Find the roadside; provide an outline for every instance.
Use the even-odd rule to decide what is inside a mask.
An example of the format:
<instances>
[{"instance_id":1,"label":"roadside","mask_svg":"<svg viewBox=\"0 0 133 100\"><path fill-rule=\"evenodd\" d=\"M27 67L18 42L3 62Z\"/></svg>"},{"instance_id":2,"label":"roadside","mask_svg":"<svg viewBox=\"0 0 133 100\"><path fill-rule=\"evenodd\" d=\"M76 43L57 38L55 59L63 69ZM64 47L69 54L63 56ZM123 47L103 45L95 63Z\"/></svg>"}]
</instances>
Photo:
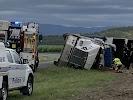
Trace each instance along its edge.
<instances>
[{"instance_id":1,"label":"roadside","mask_svg":"<svg viewBox=\"0 0 133 100\"><path fill-rule=\"evenodd\" d=\"M60 58L60 53L39 53L39 57L40 61L39 68L46 68L52 66L53 66L53 62L58 60L59 56Z\"/></svg>"},{"instance_id":2,"label":"roadside","mask_svg":"<svg viewBox=\"0 0 133 100\"><path fill-rule=\"evenodd\" d=\"M30 97L25 97L19 94L19 92L11 92L9 95L9 100L19 100L17 99L24 100L71 100L132 100L133 96L133 78L132 80L133 75L130 73L116 73L108 71L101 71L89 70L91 71L83 70L77 70L72 68L62 67L57 67L53 65L53 61L58 59L60 55L60 53L42 53L38 55L43 58L44 57L46 57L46 60L41 62L38 70L35 74L35 78L34 91L33 95Z\"/></svg>"},{"instance_id":3,"label":"roadside","mask_svg":"<svg viewBox=\"0 0 133 100\"><path fill-rule=\"evenodd\" d=\"M19 92L14 92L14 91L9 94L9 100L71 100L73 97L78 96L84 91L89 88L91 90L96 87L99 87L104 86L109 83L116 79L116 77L114 74L106 72L99 71L93 70L88 71L86 70L77 70L72 68L62 67L50 66L52 67L50 67L43 69L38 69L38 70L35 74L35 78L34 91L32 96L26 96L26 97L19 94Z\"/></svg>"},{"instance_id":4,"label":"roadside","mask_svg":"<svg viewBox=\"0 0 133 100\"><path fill-rule=\"evenodd\" d=\"M117 75L118 79L114 81L113 81L107 85L106 86L98 87L93 89L89 89L85 91L78 96L71 100L132 100L133 98L133 74L131 73L117 73ZM115 72L114 74L116 74Z\"/></svg>"}]
</instances>

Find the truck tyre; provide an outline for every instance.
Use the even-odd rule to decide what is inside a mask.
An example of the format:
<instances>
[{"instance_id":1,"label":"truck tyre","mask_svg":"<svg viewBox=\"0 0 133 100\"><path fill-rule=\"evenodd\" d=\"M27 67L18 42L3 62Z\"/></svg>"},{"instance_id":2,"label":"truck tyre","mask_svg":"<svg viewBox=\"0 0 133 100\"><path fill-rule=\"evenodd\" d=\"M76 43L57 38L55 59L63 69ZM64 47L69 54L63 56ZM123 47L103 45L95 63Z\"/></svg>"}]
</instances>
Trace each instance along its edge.
<instances>
[{"instance_id":1,"label":"truck tyre","mask_svg":"<svg viewBox=\"0 0 133 100\"><path fill-rule=\"evenodd\" d=\"M23 95L28 95L28 96L32 95L33 89L33 77L31 76L30 75L27 82L27 86L23 87L20 91Z\"/></svg>"},{"instance_id":2,"label":"truck tyre","mask_svg":"<svg viewBox=\"0 0 133 100\"><path fill-rule=\"evenodd\" d=\"M2 87L2 89L0 91L1 96L0 94L0 100L7 100L8 93L8 89L7 85L8 87L7 82L3 82Z\"/></svg>"}]
</instances>

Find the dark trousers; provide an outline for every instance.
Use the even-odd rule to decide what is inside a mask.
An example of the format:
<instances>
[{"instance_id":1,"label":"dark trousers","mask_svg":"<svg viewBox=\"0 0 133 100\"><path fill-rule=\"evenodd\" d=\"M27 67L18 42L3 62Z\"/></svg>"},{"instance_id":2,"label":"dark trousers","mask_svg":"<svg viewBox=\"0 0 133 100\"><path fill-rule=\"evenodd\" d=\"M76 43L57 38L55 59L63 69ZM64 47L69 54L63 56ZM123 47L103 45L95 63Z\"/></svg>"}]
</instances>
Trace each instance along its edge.
<instances>
[{"instance_id":1,"label":"dark trousers","mask_svg":"<svg viewBox=\"0 0 133 100\"><path fill-rule=\"evenodd\" d=\"M118 69L119 71L122 66L123 65L121 65L116 66L118 67Z\"/></svg>"}]
</instances>

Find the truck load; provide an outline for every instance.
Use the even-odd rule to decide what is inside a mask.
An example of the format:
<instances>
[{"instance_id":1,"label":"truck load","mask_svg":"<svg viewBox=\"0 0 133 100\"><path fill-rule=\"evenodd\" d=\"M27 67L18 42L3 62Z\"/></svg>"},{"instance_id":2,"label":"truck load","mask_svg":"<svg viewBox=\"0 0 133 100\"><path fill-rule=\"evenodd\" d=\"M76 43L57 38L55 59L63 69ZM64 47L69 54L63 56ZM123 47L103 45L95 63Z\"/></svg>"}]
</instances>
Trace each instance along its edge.
<instances>
[{"instance_id":1,"label":"truck load","mask_svg":"<svg viewBox=\"0 0 133 100\"><path fill-rule=\"evenodd\" d=\"M110 43L115 44L115 46L116 50L112 52L114 58L119 58L122 62L124 65L125 61L124 56L125 52L129 51L128 52L129 59L132 54L133 50L133 40L124 38L119 38L109 37L111 38L107 38L107 43L108 43L112 44Z\"/></svg>"}]
</instances>

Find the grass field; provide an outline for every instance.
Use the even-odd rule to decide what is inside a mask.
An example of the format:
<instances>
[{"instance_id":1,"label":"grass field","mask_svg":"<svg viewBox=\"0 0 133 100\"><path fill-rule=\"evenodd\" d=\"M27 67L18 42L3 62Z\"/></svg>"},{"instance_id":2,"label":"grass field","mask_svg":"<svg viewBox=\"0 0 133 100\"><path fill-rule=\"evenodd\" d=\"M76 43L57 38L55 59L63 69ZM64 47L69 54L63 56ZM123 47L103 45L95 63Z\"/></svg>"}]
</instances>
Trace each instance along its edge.
<instances>
[{"instance_id":1,"label":"grass field","mask_svg":"<svg viewBox=\"0 0 133 100\"><path fill-rule=\"evenodd\" d=\"M50 67L52 68L43 69L39 69L37 73L35 73L35 78L34 91L33 95L29 97L27 96L22 96L18 91L9 93L9 100L69 100L71 97L71 99L81 93L85 90L97 87L98 86L105 85L115 79L117 78L112 74L107 72L96 71L92 70L91 71L83 70L75 70L75 69L60 67L62 68L56 67Z\"/></svg>"},{"instance_id":2,"label":"grass field","mask_svg":"<svg viewBox=\"0 0 133 100\"><path fill-rule=\"evenodd\" d=\"M38 50L40 53L51 52L61 52L62 48L63 50L63 45L40 45L38 46Z\"/></svg>"}]
</instances>

